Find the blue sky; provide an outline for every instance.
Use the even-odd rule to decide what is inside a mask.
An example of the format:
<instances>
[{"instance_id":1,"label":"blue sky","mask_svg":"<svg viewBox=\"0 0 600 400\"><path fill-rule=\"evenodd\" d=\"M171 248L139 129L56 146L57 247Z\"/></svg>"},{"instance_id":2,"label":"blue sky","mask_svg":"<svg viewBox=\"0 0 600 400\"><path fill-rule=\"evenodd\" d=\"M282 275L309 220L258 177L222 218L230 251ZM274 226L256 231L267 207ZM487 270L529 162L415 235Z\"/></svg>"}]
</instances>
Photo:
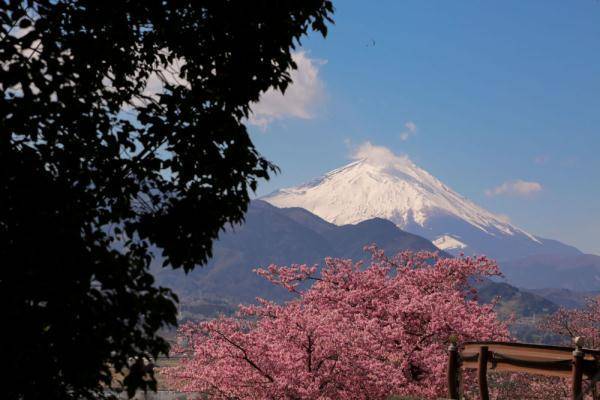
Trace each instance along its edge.
<instances>
[{"instance_id":1,"label":"blue sky","mask_svg":"<svg viewBox=\"0 0 600 400\"><path fill-rule=\"evenodd\" d=\"M461 194L492 211L509 217L514 224L540 236L557 239L591 253L600 254L600 2L593 0L493 1L387 1L365 2L342 0L336 2L335 24L325 40L314 34L304 40L297 56L299 70L293 74L295 83L284 96L268 92L257 106L249 128L260 152L281 167L281 174L260 186L258 195L306 181L349 162L352 150L367 141L407 156Z\"/></svg>"}]
</instances>

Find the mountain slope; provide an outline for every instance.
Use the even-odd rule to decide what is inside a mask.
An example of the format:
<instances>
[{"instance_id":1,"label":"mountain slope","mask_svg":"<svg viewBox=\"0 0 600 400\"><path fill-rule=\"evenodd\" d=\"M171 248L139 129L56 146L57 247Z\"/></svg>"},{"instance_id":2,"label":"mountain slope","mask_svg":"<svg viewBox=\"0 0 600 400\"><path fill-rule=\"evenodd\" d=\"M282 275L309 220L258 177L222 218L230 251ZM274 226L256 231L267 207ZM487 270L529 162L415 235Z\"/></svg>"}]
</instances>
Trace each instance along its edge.
<instances>
[{"instance_id":1,"label":"mountain slope","mask_svg":"<svg viewBox=\"0 0 600 400\"><path fill-rule=\"evenodd\" d=\"M534 255L512 260L502 261L499 264L508 281L517 282L519 286L530 289L558 288L579 291L600 291L600 256L586 254L568 255L544 254L542 255Z\"/></svg>"},{"instance_id":2,"label":"mountain slope","mask_svg":"<svg viewBox=\"0 0 600 400\"><path fill-rule=\"evenodd\" d=\"M530 289L525 291L527 291L543 297L556 304L563 307L572 309L581 308L585 306L587 299L600 295L600 288L593 291L573 291L568 289L552 288L546 288L544 289Z\"/></svg>"},{"instance_id":3,"label":"mountain slope","mask_svg":"<svg viewBox=\"0 0 600 400\"><path fill-rule=\"evenodd\" d=\"M497 298L501 299L496 310L501 317L505 318L509 317L512 313L520 317L528 317L552 313L558 310L559 306L552 301L538 294L532 292L521 290L506 283L489 281L486 281L478 285L478 297L481 302L488 303Z\"/></svg>"},{"instance_id":4,"label":"mountain slope","mask_svg":"<svg viewBox=\"0 0 600 400\"><path fill-rule=\"evenodd\" d=\"M573 248L554 241L542 240L511 224L504 219L478 206L454 191L406 158L394 156L383 159L364 158L328 173L322 177L304 185L280 190L261 198L278 207L301 207L336 225L354 224L368 219L377 218L387 219L406 231L425 237L452 253L478 253L501 259L521 257L529 255L549 253L564 254L572 252Z\"/></svg>"},{"instance_id":5,"label":"mountain slope","mask_svg":"<svg viewBox=\"0 0 600 400\"><path fill-rule=\"evenodd\" d=\"M439 249L428 240L422 237L403 231L390 221L379 218L375 218L363 221L359 223L339 226L329 223L304 209L294 207L292 208L278 208L279 212L287 216L300 224L313 230L327 239L332 246L332 250L337 256L355 259L363 259L366 255L363 249L364 245L374 244L390 253L396 253L401 250L409 250L418 251L422 250L439 251Z\"/></svg>"},{"instance_id":6,"label":"mountain slope","mask_svg":"<svg viewBox=\"0 0 600 400\"><path fill-rule=\"evenodd\" d=\"M283 300L289 298L287 291L278 288L252 272L254 268L267 266L272 263L287 265L294 263L305 263L310 264L321 263L326 256L349 258L356 260L368 259L369 255L362 250L365 245L375 243L389 254L394 254L403 250L417 250L440 251L431 242L423 238L400 230L391 222L379 219L366 221L357 225L339 226L329 223L303 209L280 209L262 201L253 201L246 215L246 223L224 233L214 245L214 256L205 267L196 269L188 275L166 269L155 267L154 271L159 283L172 287L182 296L203 297L215 297L233 302L252 302L258 296L274 300Z\"/></svg>"}]
</instances>

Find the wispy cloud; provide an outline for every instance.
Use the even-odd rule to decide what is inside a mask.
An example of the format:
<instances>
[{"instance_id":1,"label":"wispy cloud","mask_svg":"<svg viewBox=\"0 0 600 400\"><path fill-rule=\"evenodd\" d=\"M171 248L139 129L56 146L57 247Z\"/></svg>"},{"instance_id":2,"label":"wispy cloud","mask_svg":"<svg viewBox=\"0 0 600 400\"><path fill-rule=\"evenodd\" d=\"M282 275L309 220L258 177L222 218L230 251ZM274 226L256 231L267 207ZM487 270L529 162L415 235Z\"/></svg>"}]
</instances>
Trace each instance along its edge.
<instances>
[{"instance_id":1,"label":"wispy cloud","mask_svg":"<svg viewBox=\"0 0 600 400\"><path fill-rule=\"evenodd\" d=\"M543 188L541 184L537 182L518 180L513 181L508 181L494 188L486 190L485 193L489 197L505 195L507 196L524 197L530 197L535 194L543 190Z\"/></svg>"},{"instance_id":2,"label":"wispy cloud","mask_svg":"<svg viewBox=\"0 0 600 400\"><path fill-rule=\"evenodd\" d=\"M398 155L393 152L387 147L374 145L369 141L366 141L354 149L351 153L350 158L356 160L365 160L374 165L378 165L384 167L390 167L392 168L398 165L406 165L406 163L412 163L408 156L404 155Z\"/></svg>"},{"instance_id":3,"label":"wispy cloud","mask_svg":"<svg viewBox=\"0 0 600 400\"><path fill-rule=\"evenodd\" d=\"M315 107L322 99L324 95L324 86L319 76L319 67L326 62L323 60L318 60L309 58L305 51L302 51L292 54L293 59L297 66L297 70L291 70L290 74L292 81L283 95L279 90L270 89L262 94L259 102L252 105L252 113L247 121L253 125L258 126L264 129L274 121L286 118L292 118L309 119L314 117L315 111Z\"/></svg>"},{"instance_id":4,"label":"wispy cloud","mask_svg":"<svg viewBox=\"0 0 600 400\"><path fill-rule=\"evenodd\" d=\"M409 121L404 125L404 129L405 130L400 133L400 138L403 142L407 140L412 136L416 134L418 129L415 123L411 121Z\"/></svg>"}]
</instances>

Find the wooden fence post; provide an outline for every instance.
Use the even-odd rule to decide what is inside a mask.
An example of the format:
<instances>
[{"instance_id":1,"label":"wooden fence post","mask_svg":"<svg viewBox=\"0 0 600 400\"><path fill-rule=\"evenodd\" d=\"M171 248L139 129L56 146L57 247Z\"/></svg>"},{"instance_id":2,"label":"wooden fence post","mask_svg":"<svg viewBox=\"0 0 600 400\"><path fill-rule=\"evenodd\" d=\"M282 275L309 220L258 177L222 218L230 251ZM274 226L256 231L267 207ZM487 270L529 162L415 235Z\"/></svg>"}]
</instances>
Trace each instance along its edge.
<instances>
[{"instance_id":1,"label":"wooden fence post","mask_svg":"<svg viewBox=\"0 0 600 400\"><path fill-rule=\"evenodd\" d=\"M572 371L572 400L582 400L583 397L582 392L583 364L584 354L581 346L583 341L581 337L575 337L574 342L576 347L572 354L573 354Z\"/></svg>"},{"instance_id":2,"label":"wooden fence post","mask_svg":"<svg viewBox=\"0 0 600 400\"><path fill-rule=\"evenodd\" d=\"M448 350L448 366L447 370L448 390L448 396L450 399L457 400L459 399L459 385L458 381L459 359L458 349L456 344L457 340L455 336L450 336L450 344Z\"/></svg>"},{"instance_id":3,"label":"wooden fence post","mask_svg":"<svg viewBox=\"0 0 600 400\"><path fill-rule=\"evenodd\" d=\"M489 400L489 395L487 377L487 371L488 355L489 355L487 346L481 346L479 351L478 360L478 383L480 395L480 400Z\"/></svg>"}]
</instances>

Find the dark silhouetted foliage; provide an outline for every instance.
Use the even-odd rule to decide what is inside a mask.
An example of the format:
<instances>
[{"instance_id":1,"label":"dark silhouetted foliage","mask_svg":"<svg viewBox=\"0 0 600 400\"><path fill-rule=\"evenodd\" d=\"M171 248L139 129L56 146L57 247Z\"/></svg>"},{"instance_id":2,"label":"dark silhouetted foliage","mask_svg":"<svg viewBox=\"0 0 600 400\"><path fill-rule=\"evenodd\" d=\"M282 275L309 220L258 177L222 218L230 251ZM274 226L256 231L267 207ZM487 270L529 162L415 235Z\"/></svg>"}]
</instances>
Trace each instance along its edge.
<instances>
[{"instance_id":1,"label":"dark silhouetted foliage","mask_svg":"<svg viewBox=\"0 0 600 400\"><path fill-rule=\"evenodd\" d=\"M3 398L44 399L90 398L102 393L102 385L114 384L110 368L119 371L140 357L165 353L169 346L157 333L160 328L176 323L176 297L169 289L157 287L148 269L154 252L162 253L166 264L189 271L211 256L211 244L224 224L241 222L249 200L249 191L277 169L254 149L243 122L260 93L273 86L283 91L290 82L291 51L310 29L326 34L333 10L329 0L246 1L224 0L139 1L5 0L0 2L0 305L3 330ZM124 383L128 390L155 388L154 378L134 362Z\"/></svg>"}]
</instances>

